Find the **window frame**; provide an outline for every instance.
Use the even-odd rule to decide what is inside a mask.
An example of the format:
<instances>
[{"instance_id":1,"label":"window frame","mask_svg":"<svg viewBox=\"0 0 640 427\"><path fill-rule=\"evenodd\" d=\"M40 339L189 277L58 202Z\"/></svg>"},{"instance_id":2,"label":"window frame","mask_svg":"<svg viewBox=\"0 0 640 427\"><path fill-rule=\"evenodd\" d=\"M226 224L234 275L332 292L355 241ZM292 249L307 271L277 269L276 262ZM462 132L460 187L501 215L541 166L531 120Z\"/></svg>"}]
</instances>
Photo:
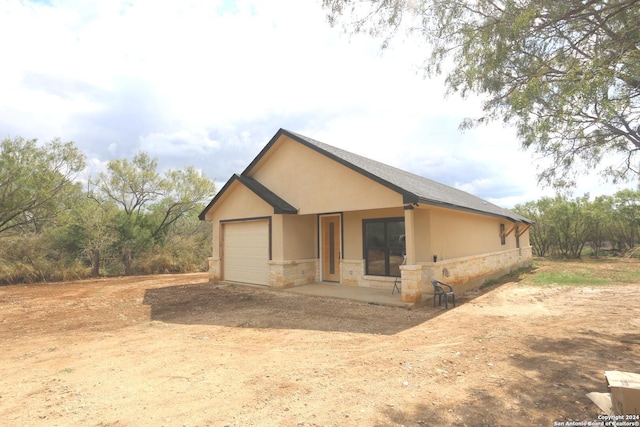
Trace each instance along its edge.
<instances>
[{"instance_id":1,"label":"window frame","mask_svg":"<svg viewBox=\"0 0 640 427\"><path fill-rule=\"evenodd\" d=\"M362 244L365 275L369 276L388 277L396 277L396 275L391 274L391 255L392 248L388 233L388 225L391 223L402 223L403 235L406 235L405 218L403 217L388 217L384 218L370 218L362 220ZM372 224L379 224L383 224L384 242L384 274L382 275L370 271L371 262L368 257L367 234L367 225ZM406 254L406 237L403 242L402 255Z\"/></svg>"}]
</instances>

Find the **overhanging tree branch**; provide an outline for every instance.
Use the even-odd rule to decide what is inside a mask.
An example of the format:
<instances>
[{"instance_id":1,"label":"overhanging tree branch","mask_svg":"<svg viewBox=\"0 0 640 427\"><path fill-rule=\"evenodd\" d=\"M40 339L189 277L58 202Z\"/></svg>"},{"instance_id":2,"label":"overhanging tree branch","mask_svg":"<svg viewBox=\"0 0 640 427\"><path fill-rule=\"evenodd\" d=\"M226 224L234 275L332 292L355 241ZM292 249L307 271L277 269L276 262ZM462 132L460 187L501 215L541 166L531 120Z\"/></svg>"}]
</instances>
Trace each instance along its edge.
<instances>
[{"instance_id":1,"label":"overhanging tree branch","mask_svg":"<svg viewBox=\"0 0 640 427\"><path fill-rule=\"evenodd\" d=\"M403 21L402 14L418 18L422 26L410 28L410 34L426 39L430 47L423 63L427 75L443 71L442 63L451 60L453 65L446 72L447 93L476 93L484 97L483 110L477 118L464 120L462 127L500 119L515 126L523 146L552 157L555 150L560 150L554 158L558 161L540 174L549 184L564 185L569 181L563 178L580 171L580 160L594 166L605 159L617 156L623 162L618 170L602 165L610 178L638 178L634 165L639 145L640 105L640 0L525 0L514 2L487 0L426 0L419 2L392 0L371 3L372 7L366 10L367 2L359 2L357 7L345 8L355 4L350 0L326 0L331 22L335 23L347 13L362 13L356 19L358 26L356 30L386 37L396 34Z\"/></svg>"}]
</instances>

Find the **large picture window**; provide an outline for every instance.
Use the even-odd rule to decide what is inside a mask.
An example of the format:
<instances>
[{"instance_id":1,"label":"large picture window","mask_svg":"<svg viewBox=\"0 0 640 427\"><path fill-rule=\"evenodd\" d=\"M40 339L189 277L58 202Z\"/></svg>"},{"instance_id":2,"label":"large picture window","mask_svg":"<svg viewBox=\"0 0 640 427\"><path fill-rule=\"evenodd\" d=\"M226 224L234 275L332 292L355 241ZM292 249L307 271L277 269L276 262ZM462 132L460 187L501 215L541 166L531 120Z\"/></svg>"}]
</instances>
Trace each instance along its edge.
<instances>
[{"instance_id":1,"label":"large picture window","mask_svg":"<svg viewBox=\"0 0 640 427\"><path fill-rule=\"evenodd\" d=\"M405 243L405 229L404 218L387 218L383 219L372 219L363 221L363 241L366 274L380 276L400 276L400 270L399 268L402 263L406 248Z\"/></svg>"}]
</instances>

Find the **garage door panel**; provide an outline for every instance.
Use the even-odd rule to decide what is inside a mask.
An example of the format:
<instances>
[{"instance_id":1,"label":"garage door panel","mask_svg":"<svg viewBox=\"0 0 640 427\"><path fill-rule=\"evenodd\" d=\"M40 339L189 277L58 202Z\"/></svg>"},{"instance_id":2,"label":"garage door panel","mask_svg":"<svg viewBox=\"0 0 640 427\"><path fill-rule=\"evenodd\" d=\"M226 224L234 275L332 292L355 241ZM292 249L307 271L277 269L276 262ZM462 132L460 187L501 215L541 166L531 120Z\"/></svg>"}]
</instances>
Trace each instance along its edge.
<instances>
[{"instance_id":1,"label":"garage door panel","mask_svg":"<svg viewBox=\"0 0 640 427\"><path fill-rule=\"evenodd\" d=\"M250 221L224 224L223 270L224 280L266 285L268 281L269 237L268 221Z\"/></svg>"}]
</instances>

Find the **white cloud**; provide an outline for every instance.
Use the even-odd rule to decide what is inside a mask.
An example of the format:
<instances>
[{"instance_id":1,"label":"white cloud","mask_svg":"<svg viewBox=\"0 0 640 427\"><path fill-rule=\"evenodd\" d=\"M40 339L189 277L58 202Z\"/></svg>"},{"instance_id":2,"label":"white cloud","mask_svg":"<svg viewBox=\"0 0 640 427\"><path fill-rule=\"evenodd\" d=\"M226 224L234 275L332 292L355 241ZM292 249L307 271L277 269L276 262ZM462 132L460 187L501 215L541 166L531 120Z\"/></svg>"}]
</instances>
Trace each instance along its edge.
<instances>
[{"instance_id":1,"label":"white cloud","mask_svg":"<svg viewBox=\"0 0 640 427\"><path fill-rule=\"evenodd\" d=\"M210 139L206 131L200 129L195 131L184 130L167 134L163 133L152 133L141 138L140 149L154 156L190 157L196 155L204 155L206 151L211 149L215 150L221 144L217 141Z\"/></svg>"},{"instance_id":2,"label":"white cloud","mask_svg":"<svg viewBox=\"0 0 640 427\"><path fill-rule=\"evenodd\" d=\"M75 140L89 157L102 161L130 156L140 149L158 157L165 167L195 166L222 181L235 172L241 172L280 126L471 192L506 207L550 193L537 188L532 154L520 152L513 130L496 125L461 133L457 128L461 120L480 111L478 99L463 100L453 95L445 100L443 79L424 80L416 70L424 55L418 43L400 38L387 50L380 52L380 41L364 36L347 37L328 25L319 2L310 0L166 1L110 1L52 0L50 5L28 1L4 0L0 15L0 39L13 41L0 44L0 54L11 63L0 70L0 132L32 138ZM598 186L590 176L583 185L592 190Z\"/></svg>"}]
</instances>

